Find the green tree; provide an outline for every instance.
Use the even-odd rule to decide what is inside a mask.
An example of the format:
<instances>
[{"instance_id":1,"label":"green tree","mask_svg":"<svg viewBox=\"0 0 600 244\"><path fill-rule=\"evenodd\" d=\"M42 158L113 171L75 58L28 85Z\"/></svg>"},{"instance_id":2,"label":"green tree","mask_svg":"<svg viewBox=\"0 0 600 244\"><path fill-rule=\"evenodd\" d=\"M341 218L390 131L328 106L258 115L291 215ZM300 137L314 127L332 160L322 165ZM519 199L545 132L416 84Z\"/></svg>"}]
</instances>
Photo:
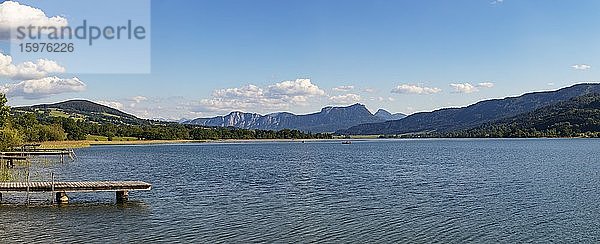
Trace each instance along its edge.
<instances>
[{"instance_id":1,"label":"green tree","mask_svg":"<svg viewBox=\"0 0 600 244\"><path fill-rule=\"evenodd\" d=\"M0 150L4 151L14 147L22 145L23 141L23 137L21 133L16 129L12 127L11 120L10 111L10 107L6 105L7 101L5 94L0 94Z\"/></svg>"},{"instance_id":2,"label":"green tree","mask_svg":"<svg viewBox=\"0 0 600 244\"><path fill-rule=\"evenodd\" d=\"M8 102L8 101L5 95L0 93L0 127L5 128L3 127L10 126L10 107L5 104Z\"/></svg>"},{"instance_id":3,"label":"green tree","mask_svg":"<svg viewBox=\"0 0 600 244\"><path fill-rule=\"evenodd\" d=\"M0 129L0 150L3 151L19 146L23 144L23 137L21 133L17 130L12 128L2 128L4 129Z\"/></svg>"}]
</instances>

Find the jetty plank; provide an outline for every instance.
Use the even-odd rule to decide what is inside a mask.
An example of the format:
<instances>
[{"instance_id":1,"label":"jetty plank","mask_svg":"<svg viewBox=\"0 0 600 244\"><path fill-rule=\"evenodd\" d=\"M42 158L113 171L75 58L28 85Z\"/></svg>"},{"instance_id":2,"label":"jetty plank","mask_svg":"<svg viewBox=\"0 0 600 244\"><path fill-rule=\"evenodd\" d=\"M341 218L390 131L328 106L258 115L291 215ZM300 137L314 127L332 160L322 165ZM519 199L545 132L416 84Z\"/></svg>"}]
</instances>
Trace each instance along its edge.
<instances>
[{"instance_id":1,"label":"jetty plank","mask_svg":"<svg viewBox=\"0 0 600 244\"><path fill-rule=\"evenodd\" d=\"M122 191L145 190L151 190L151 184L140 181L92 181L84 182L81 181L77 182L54 182L54 192L84 192L107 191ZM25 192L29 189L30 192L52 192L52 182L0 182L0 192Z\"/></svg>"}]
</instances>

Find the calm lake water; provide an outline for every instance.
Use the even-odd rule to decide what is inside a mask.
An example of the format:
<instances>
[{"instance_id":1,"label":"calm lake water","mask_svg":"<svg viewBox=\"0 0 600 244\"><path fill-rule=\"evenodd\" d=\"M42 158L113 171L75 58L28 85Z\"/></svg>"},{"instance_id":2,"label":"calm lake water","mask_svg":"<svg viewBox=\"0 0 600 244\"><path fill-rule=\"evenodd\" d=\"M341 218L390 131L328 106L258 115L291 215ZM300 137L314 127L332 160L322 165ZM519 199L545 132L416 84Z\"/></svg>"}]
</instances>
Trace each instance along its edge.
<instances>
[{"instance_id":1,"label":"calm lake water","mask_svg":"<svg viewBox=\"0 0 600 244\"><path fill-rule=\"evenodd\" d=\"M33 178L40 178L53 170L60 180L142 180L153 184L152 191L130 192L130 202L120 205L114 204L114 193L94 193L70 194L71 202L68 206L26 206L11 204L0 206L0 242L86 242L193 242L197 243L234 242L427 242L479 243L486 242L600 242L600 140L586 139L532 139L528 140L382 140L356 142L349 146L337 142L200 144L137 146L101 146L77 150L78 160L70 163L41 165ZM23 195L5 195L6 201L18 203ZM42 200L50 196L46 194L34 196Z\"/></svg>"}]
</instances>

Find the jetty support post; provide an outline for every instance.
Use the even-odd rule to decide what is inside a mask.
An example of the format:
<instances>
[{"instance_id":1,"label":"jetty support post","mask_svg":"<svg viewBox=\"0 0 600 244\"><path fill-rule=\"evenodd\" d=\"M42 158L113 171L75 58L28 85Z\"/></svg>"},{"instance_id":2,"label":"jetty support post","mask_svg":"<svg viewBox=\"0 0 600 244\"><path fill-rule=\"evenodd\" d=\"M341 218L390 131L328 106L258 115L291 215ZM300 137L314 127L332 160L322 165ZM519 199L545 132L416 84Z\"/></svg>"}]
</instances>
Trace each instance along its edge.
<instances>
[{"instance_id":1,"label":"jetty support post","mask_svg":"<svg viewBox=\"0 0 600 244\"><path fill-rule=\"evenodd\" d=\"M56 202L60 204L64 204L68 203L69 199L66 193L67 192L56 192Z\"/></svg>"},{"instance_id":2,"label":"jetty support post","mask_svg":"<svg viewBox=\"0 0 600 244\"><path fill-rule=\"evenodd\" d=\"M76 156L76 155L73 149L68 149L70 159L73 161L75 160Z\"/></svg>"},{"instance_id":3,"label":"jetty support post","mask_svg":"<svg viewBox=\"0 0 600 244\"><path fill-rule=\"evenodd\" d=\"M27 182L26 195L27 205L31 204L30 203L30 194L29 196L30 190L30 172L28 167L27 172Z\"/></svg>"},{"instance_id":4,"label":"jetty support post","mask_svg":"<svg viewBox=\"0 0 600 244\"><path fill-rule=\"evenodd\" d=\"M54 181L54 172L51 172L51 198L50 196L51 200L50 199L52 205L53 203L54 205L54 200L52 196L55 194Z\"/></svg>"},{"instance_id":5,"label":"jetty support post","mask_svg":"<svg viewBox=\"0 0 600 244\"><path fill-rule=\"evenodd\" d=\"M124 190L125 191L116 191L116 199L117 203L122 203L128 200L128 191Z\"/></svg>"}]
</instances>

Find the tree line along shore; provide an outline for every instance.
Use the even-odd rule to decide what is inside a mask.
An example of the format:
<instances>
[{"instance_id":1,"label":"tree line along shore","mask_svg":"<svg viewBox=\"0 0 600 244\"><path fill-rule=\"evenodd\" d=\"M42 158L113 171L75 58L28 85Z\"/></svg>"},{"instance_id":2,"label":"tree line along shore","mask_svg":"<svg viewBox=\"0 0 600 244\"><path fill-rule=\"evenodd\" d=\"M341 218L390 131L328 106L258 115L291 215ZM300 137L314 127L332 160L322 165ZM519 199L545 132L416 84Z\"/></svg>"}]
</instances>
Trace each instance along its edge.
<instances>
[{"instance_id":1,"label":"tree line along shore","mask_svg":"<svg viewBox=\"0 0 600 244\"><path fill-rule=\"evenodd\" d=\"M52 116L42 113L18 111L11 111L10 107L6 105L7 99L4 94L0 94L0 150L7 150L28 143L41 143L45 146L49 147L71 145L71 147L78 147L97 144L136 144L197 141L238 139L242 140L263 139L333 139L333 133L307 133L297 130L286 129L277 131L265 130L254 130L225 127L208 127L166 122L162 123L138 125L134 124L102 123L79 118Z\"/></svg>"}]
</instances>

